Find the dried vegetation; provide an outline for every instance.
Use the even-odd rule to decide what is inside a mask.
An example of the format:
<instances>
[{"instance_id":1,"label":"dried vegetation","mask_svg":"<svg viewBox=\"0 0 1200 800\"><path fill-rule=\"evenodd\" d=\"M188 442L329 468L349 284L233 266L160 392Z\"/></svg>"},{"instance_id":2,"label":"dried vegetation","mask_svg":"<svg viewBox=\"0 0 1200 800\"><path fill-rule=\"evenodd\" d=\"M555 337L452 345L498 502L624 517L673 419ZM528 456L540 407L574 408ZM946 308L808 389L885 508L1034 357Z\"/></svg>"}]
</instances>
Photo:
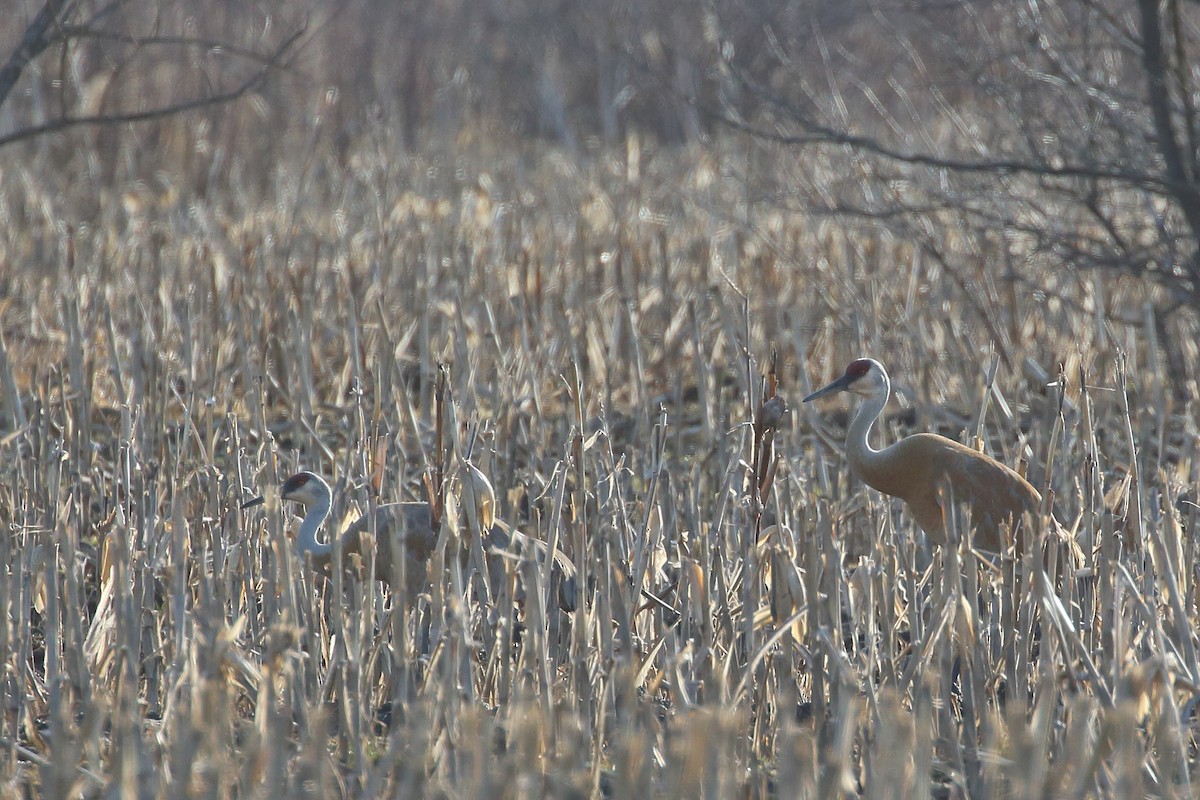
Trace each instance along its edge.
<instances>
[{"instance_id":1,"label":"dried vegetation","mask_svg":"<svg viewBox=\"0 0 1200 800\"><path fill-rule=\"evenodd\" d=\"M1196 478L1197 328L1185 314L1155 320L1155 298L1135 282L1043 270L1014 283L981 245L953 271L881 232L749 202L747 150L731 140L668 150L627 138L624 149L563 152L483 130L412 152L383 123L351 142L299 136L295 157L256 171L232 158L218 174L180 172L95 186L66 180L45 142L0 163L0 521L1 793L5 796L361 797L1104 796L1189 796L1196 766ZM772 387L794 401L863 353L885 360L900 390L884 434L936 429L1024 466L1082 547L1085 562L1069 570L1054 556L984 563L967 549L930 551L903 510L845 474L836 409L794 409L770 427ZM321 471L340 489L334 512L346 518L383 501L421 499L447 475L447 513L427 592L414 604L367 581L324 587L292 555L282 509L239 511L240 503L300 467ZM499 516L566 552L580 569L580 609L561 613L529 562L513 557L509 580L486 586L457 553L471 544L457 466L468 456L495 488ZM798 187L837 183L845 164L797 164L781 152L776 162ZM1162 336L1187 356L1188 374L1163 372ZM438 367L449 386L438 440Z\"/></svg>"}]
</instances>

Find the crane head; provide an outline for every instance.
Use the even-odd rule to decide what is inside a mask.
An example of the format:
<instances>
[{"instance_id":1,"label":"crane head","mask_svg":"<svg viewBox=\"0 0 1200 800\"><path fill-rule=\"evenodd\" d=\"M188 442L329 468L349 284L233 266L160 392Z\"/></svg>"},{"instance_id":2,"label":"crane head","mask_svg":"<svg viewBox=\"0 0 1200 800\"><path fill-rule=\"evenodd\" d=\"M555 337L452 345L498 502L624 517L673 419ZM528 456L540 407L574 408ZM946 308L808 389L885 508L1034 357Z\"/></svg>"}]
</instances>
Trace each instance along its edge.
<instances>
[{"instance_id":1,"label":"crane head","mask_svg":"<svg viewBox=\"0 0 1200 800\"><path fill-rule=\"evenodd\" d=\"M331 492L326 482L314 473L307 471L302 471L291 476L281 485L280 496L282 500L292 500L300 503L305 506L322 503L328 504L331 497Z\"/></svg>"},{"instance_id":2,"label":"crane head","mask_svg":"<svg viewBox=\"0 0 1200 800\"><path fill-rule=\"evenodd\" d=\"M828 385L804 398L805 403L843 391L849 391L864 397L870 397L882 393L886 394L890 387L888 376L881 363L871 358L861 358L850 363L842 376Z\"/></svg>"}]
</instances>

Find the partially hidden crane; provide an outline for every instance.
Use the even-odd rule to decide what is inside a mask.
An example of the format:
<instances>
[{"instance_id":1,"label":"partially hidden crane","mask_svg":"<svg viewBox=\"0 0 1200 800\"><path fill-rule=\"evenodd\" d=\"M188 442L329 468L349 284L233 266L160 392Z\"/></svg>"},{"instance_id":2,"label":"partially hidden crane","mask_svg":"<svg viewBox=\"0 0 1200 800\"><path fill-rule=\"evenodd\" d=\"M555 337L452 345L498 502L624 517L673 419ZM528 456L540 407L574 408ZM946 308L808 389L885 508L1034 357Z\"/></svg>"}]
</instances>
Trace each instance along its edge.
<instances>
[{"instance_id":1,"label":"partially hidden crane","mask_svg":"<svg viewBox=\"0 0 1200 800\"><path fill-rule=\"evenodd\" d=\"M1039 493L1024 477L995 459L948 438L928 433L913 434L879 451L870 445L870 432L890 397L890 379L883 365L874 359L862 358L851 362L842 377L803 399L805 403L846 390L863 398L848 427L845 443L846 458L853 473L870 486L884 494L902 499L919 526L935 544L947 544L944 501L969 504L976 547L997 552L1004 550L1003 529L1006 524L1013 531L1017 553L1022 552L1028 532L1021 524L1025 514L1037 515L1042 501Z\"/></svg>"},{"instance_id":2,"label":"partially hidden crane","mask_svg":"<svg viewBox=\"0 0 1200 800\"><path fill-rule=\"evenodd\" d=\"M426 564L437 545L438 533L432 526L432 512L429 502L404 502L378 506L375 515L375 579L391 584L396 555L404 559L404 572L409 598L414 597L427 586ZM331 542L318 540L318 533L330 512L333 492L321 477L311 471L302 471L289 477L280 487L280 499L299 502L306 510L296 537L296 548L300 559L310 558L317 569L329 571L334 548ZM493 553L505 552L533 555L544 566L548 548L547 544L512 528L496 519L484 535L483 546ZM557 585L558 605L567 612L575 609L577 597L575 566L565 554L556 550L551 571L546 577ZM351 524L341 535L343 557L356 553L365 560L370 543L370 519L364 516ZM243 509L262 503L261 495L243 504ZM392 551L393 537L402 551L398 555Z\"/></svg>"}]
</instances>

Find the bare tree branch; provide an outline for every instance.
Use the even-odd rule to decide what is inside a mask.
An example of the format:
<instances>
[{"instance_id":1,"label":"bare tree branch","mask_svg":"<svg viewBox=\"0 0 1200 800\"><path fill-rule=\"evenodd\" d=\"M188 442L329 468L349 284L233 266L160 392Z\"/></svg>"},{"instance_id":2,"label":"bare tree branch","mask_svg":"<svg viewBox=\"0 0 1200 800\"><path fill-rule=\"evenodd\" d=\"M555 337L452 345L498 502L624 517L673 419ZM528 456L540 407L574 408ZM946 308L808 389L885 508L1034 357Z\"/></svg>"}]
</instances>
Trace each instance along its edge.
<instances>
[{"instance_id":1,"label":"bare tree branch","mask_svg":"<svg viewBox=\"0 0 1200 800\"><path fill-rule=\"evenodd\" d=\"M1139 0L1142 22L1142 50L1147 82L1149 104L1152 112L1160 152L1166 165L1167 181L1192 231L1200 237L1200 194L1194 182L1196 176L1187 174L1185 161L1172 121L1172 103L1167 81L1167 63L1163 44L1158 0Z\"/></svg>"},{"instance_id":2,"label":"bare tree branch","mask_svg":"<svg viewBox=\"0 0 1200 800\"><path fill-rule=\"evenodd\" d=\"M74 10L75 4L66 0L48 0L27 28L21 41L8 60L0 70L0 106L4 103L12 89L29 63L58 38L47 34L52 25L60 24L67 19Z\"/></svg>"},{"instance_id":3,"label":"bare tree branch","mask_svg":"<svg viewBox=\"0 0 1200 800\"><path fill-rule=\"evenodd\" d=\"M77 127L133 123L158 119L236 100L258 89L273 70L280 67L286 54L303 35L307 28L299 28L268 57L262 60L262 67L239 85L230 90L142 111L77 117L66 116L0 136L0 148L13 143L34 138L38 136Z\"/></svg>"},{"instance_id":4,"label":"bare tree branch","mask_svg":"<svg viewBox=\"0 0 1200 800\"><path fill-rule=\"evenodd\" d=\"M1135 5L1108 0L1050 0L1025 4L1010 15L988 5L958 0L948 3L899 3L894 17L881 9L876 24L855 27L853 47L838 48L780 27L792 17L764 22L771 47L747 47L746 20L735 18L727 34L721 22L712 40L714 91L686 94L647 59L630 50L626 60L648 73L658 73L665 89L691 101L713 125L735 131L767 146L773 155L814 165L781 180L820 173L822 183L798 194L803 214L836 215L881 226L924 247L941 247L940 232L952 227L964 235L961 252L939 251L947 269L1000 237L1021 257L1073 269L1125 271L1165 290L1155 296L1165 314L1180 308L1200 309L1200 110L1194 100L1194 52L1200 39L1200 18L1185 0L1139 0ZM863 42L881 45L878 55L861 52Z\"/></svg>"},{"instance_id":5,"label":"bare tree branch","mask_svg":"<svg viewBox=\"0 0 1200 800\"><path fill-rule=\"evenodd\" d=\"M138 46L162 46L201 49L226 54L260 64L276 66L278 51L266 53L236 46L220 40L182 36L155 35L149 36L138 36L94 28L84 25L64 25L59 27L60 34L50 42L72 39L80 40L87 39L113 42Z\"/></svg>"},{"instance_id":6,"label":"bare tree branch","mask_svg":"<svg viewBox=\"0 0 1200 800\"><path fill-rule=\"evenodd\" d=\"M1021 174L1069 179L1109 180L1152 191L1174 194L1187 188L1187 181L1177 182L1170 177L1108 164L1056 164L1018 159L960 159L913 151L903 151L886 146L876 137L856 134L818 123L808 115L790 106L783 108L786 118L804 130L801 134L782 133L751 124L709 104L698 104L701 112L717 124L760 139L787 146L831 145L846 147L899 163L963 173L990 174ZM731 72L745 88L778 108L781 102L772 99L769 92L732 65L727 64Z\"/></svg>"}]
</instances>

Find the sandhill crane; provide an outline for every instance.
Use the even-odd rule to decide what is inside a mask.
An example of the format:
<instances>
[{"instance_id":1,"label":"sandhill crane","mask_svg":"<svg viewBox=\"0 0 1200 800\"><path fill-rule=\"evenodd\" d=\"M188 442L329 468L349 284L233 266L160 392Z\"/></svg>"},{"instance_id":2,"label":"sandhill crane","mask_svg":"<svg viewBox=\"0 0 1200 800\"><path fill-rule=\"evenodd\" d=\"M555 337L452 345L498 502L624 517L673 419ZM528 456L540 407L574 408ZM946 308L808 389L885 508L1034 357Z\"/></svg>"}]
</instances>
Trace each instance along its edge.
<instances>
[{"instance_id":1,"label":"sandhill crane","mask_svg":"<svg viewBox=\"0 0 1200 800\"><path fill-rule=\"evenodd\" d=\"M939 497L969 504L975 544L984 550L1000 551L1003 546L1001 525L1008 523L1015 532L1025 512L1037 513L1041 503L1040 493L1015 471L988 456L945 437L924 432L909 436L882 450L872 449L869 440L871 428L885 407L890 394L890 380L883 365L869 357L852 361L841 378L803 399L805 403L845 390L863 398L848 428L845 445L847 459L853 474L878 491L902 499L923 531L937 544L946 544L945 516ZM1019 536L1016 542L1018 553L1023 544Z\"/></svg>"},{"instance_id":2,"label":"sandhill crane","mask_svg":"<svg viewBox=\"0 0 1200 800\"><path fill-rule=\"evenodd\" d=\"M431 506L425 502L404 502L378 506L376 512L375 579L389 583L393 574L392 532L396 530L401 548L409 598L414 597L427 585L426 564L437 544L438 534L433 528ZM281 486L280 498L299 502L306 510L296 538L296 548L300 558L310 557L316 567L328 571L333 552L332 543L318 541L318 532L331 510L332 490L321 477L309 471L302 471L289 477ZM546 543L510 528L502 522L493 522L482 543L489 552L510 551L518 555L531 553L543 566L548 548ZM566 611L574 611L576 602L576 568L565 554L556 551L550 579L557 584L559 607ZM362 517L350 525L341 535L343 557L356 553L366 561L370 530L368 517ZM243 504L244 508L263 503L264 497L257 497Z\"/></svg>"}]
</instances>

